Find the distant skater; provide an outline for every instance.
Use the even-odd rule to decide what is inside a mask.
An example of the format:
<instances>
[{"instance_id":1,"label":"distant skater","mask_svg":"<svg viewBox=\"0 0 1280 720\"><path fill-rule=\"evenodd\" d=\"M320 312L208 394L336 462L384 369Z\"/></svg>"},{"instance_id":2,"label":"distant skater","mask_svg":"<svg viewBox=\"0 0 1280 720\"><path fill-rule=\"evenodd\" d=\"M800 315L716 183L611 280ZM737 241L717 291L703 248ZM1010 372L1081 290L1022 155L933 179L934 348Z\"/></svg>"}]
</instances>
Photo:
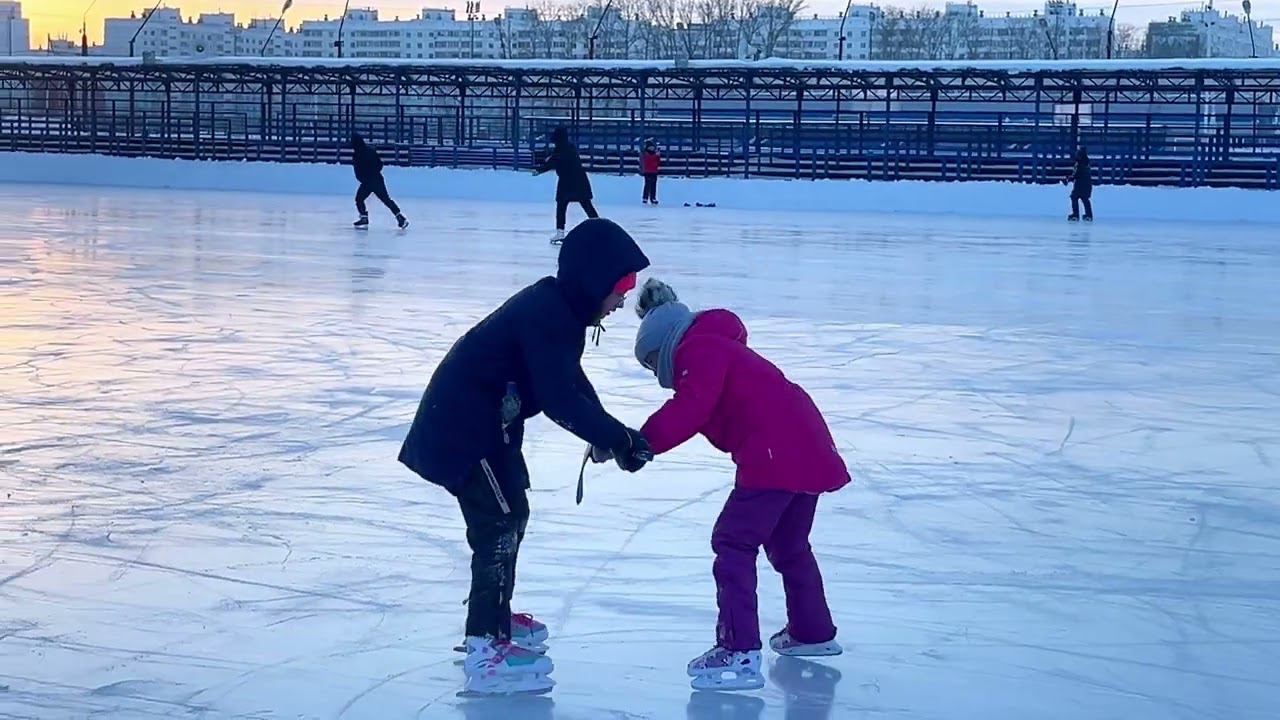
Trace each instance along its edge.
<instances>
[{"instance_id":1,"label":"distant skater","mask_svg":"<svg viewBox=\"0 0 1280 720\"><path fill-rule=\"evenodd\" d=\"M360 217L354 224L358 229L369 226L368 212L366 201L370 195L375 195L394 214L400 228L406 228L409 224L399 207L390 197L382 173L383 163L377 152L365 142L359 134L354 134L352 138L353 158L352 163L356 177L360 184L355 199L356 206Z\"/></svg>"},{"instance_id":2,"label":"distant skater","mask_svg":"<svg viewBox=\"0 0 1280 720\"><path fill-rule=\"evenodd\" d=\"M546 160L533 172L536 176L554 169L558 177L556 195L556 231L551 240L551 244L558 244L564 240L568 204L577 202L591 220L600 217L592 202L593 196L591 185L576 147L569 141L567 128L559 127L552 132L553 150Z\"/></svg>"},{"instance_id":3,"label":"distant skater","mask_svg":"<svg viewBox=\"0 0 1280 720\"><path fill-rule=\"evenodd\" d=\"M641 173L644 179L643 194L643 203L648 204L658 204L656 193L658 177L661 169L661 157L654 143L651 139L645 143L640 160Z\"/></svg>"},{"instance_id":4,"label":"distant skater","mask_svg":"<svg viewBox=\"0 0 1280 720\"><path fill-rule=\"evenodd\" d=\"M1070 196L1072 209L1069 221L1080 221L1079 206L1083 201L1085 213L1083 219L1088 222L1093 221L1093 214L1091 202L1092 182L1089 156L1086 149L1082 147L1078 150L1073 171L1067 182L1072 183L1072 191Z\"/></svg>"}]
</instances>

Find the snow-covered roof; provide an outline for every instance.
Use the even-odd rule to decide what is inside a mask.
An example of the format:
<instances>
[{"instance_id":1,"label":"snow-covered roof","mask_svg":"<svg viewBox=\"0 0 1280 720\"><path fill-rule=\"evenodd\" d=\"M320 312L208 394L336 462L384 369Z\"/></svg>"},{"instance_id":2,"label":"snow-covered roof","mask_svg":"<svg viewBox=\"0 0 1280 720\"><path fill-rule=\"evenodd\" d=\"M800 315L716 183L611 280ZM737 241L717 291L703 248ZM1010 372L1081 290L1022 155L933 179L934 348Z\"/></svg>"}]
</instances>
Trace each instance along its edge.
<instances>
[{"instance_id":1,"label":"snow-covered roof","mask_svg":"<svg viewBox=\"0 0 1280 720\"><path fill-rule=\"evenodd\" d=\"M335 68L376 66L456 69L463 68L543 71L566 70L668 70L680 67L701 70L832 70L876 72L941 70L952 71L969 69L1016 73L1048 71L1100 71L1227 70L1280 71L1280 58L1252 59L1219 58L1209 59L1042 60L1028 61L955 60L941 61L827 61L772 59L756 61L724 60L691 61L678 65L673 61L621 60L581 60L401 59L220 57L216 58L157 58L152 64L162 66L235 66L305 68L312 67ZM143 63L142 58L28 55L0 58L0 65L137 66Z\"/></svg>"}]
</instances>

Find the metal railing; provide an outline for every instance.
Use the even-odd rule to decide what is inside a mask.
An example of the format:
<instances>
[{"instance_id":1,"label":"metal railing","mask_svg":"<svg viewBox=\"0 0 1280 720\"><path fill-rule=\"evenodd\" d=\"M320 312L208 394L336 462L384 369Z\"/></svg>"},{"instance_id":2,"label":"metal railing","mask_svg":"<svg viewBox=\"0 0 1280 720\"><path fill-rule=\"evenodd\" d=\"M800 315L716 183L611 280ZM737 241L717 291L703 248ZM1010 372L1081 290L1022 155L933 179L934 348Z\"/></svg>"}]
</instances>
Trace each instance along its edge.
<instances>
[{"instance_id":1,"label":"metal railing","mask_svg":"<svg viewBox=\"0 0 1280 720\"><path fill-rule=\"evenodd\" d=\"M665 173L677 175L895 180L1057 182L1069 171L1076 148L1088 147L1097 183L1280 189L1280 67L1047 69L1020 71L1012 68L854 69L730 65L687 68L570 66L528 69L502 65L367 65L278 66L260 62L194 64L0 63L0 150L283 162L345 162L351 133L360 132L393 164L528 169L542 156L551 129L568 126L590 168L598 172L636 173L640 143L653 138L663 149Z\"/></svg>"}]
</instances>

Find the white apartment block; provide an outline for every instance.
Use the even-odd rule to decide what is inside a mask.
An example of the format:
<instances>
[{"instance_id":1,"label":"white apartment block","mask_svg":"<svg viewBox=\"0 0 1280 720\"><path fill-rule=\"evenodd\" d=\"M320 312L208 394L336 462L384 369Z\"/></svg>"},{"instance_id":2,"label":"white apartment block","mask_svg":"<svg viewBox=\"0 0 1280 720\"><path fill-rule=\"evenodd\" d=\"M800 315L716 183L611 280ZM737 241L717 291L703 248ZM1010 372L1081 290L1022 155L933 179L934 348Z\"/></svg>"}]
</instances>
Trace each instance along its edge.
<instances>
[{"instance_id":1,"label":"white apartment block","mask_svg":"<svg viewBox=\"0 0 1280 720\"><path fill-rule=\"evenodd\" d=\"M104 55L129 55L129 40L137 35L133 54L166 57L266 56L328 58L339 54L335 44L342 35L342 55L347 58L402 59L587 58L591 33L600 26L595 56L603 59L738 58L747 60L774 57L833 61L841 56L842 21L844 60L990 60L1081 59L1106 57L1110 19L1107 10L1082 11L1073 0L1046 0L1043 9L1026 14L988 14L971 1L946 3L944 9L894 12L867 5L850 6L848 18L810 16L794 18L766 7L748 24L728 20L706 25L653 26L613 10L602 22L599 7L587 8L580 18L549 19L528 8L506 8L500 16L459 17L454 10L427 8L411 19L382 19L376 9L350 9L344 19L303 20L295 30L282 26L273 33L275 19L256 19L242 27L229 13L211 13L184 20L179 9L159 8L143 26L148 11L105 21ZM1150 26L1147 53L1153 57L1248 57L1256 46L1258 56L1273 56L1272 27L1213 10L1211 5ZM26 20L10 23L17 52L26 52ZM0 18L21 16L15 0L0 0ZM0 44L6 41L5 27L0 26Z\"/></svg>"},{"instance_id":2,"label":"white apartment block","mask_svg":"<svg viewBox=\"0 0 1280 720\"><path fill-rule=\"evenodd\" d=\"M1105 57L1110 17L1103 11L1084 13L1072 0L1048 0L1043 10L1025 14L989 15L972 2L947 3L943 11L919 12L906 15L880 15L874 24L875 44L871 57L879 59L928 60L956 59L969 60L1079 59Z\"/></svg>"},{"instance_id":3,"label":"white apartment block","mask_svg":"<svg viewBox=\"0 0 1280 720\"><path fill-rule=\"evenodd\" d=\"M782 35L773 53L777 57L811 60L830 60L841 58L840 40L842 23L844 39L843 58L847 60L865 60L870 58L873 44L871 35L872 23L878 9L871 6L850 6L847 20L841 16L829 17L817 16L796 18Z\"/></svg>"},{"instance_id":4,"label":"white apartment block","mask_svg":"<svg viewBox=\"0 0 1280 720\"><path fill-rule=\"evenodd\" d=\"M1274 53L1273 27L1216 10L1211 3L1199 9L1183 11L1179 18L1171 17L1167 22L1152 22L1148 27L1147 52L1149 56L1159 58L1183 57L1228 58L1272 57Z\"/></svg>"},{"instance_id":5,"label":"white apartment block","mask_svg":"<svg viewBox=\"0 0 1280 720\"><path fill-rule=\"evenodd\" d=\"M14 0L0 0L0 56L26 55L30 49L30 28L28 19L23 18L21 3Z\"/></svg>"},{"instance_id":6,"label":"white apartment block","mask_svg":"<svg viewBox=\"0 0 1280 720\"><path fill-rule=\"evenodd\" d=\"M375 9L349 10L344 23L340 20L303 21L298 32L301 39L301 57L335 57L340 25L343 39L342 56L353 58L395 58L418 59L445 58L501 58L502 47L496 23L480 15L472 19L458 20L453 9L424 9L418 17L408 20L381 20Z\"/></svg>"},{"instance_id":7,"label":"white apartment block","mask_svg":"<svg viewBox=\"0 0 1280 720\"><path fill-rule=\"evenodd\" d=\"M237 25L231 13L203 13L195 20L183 20L179 9L161 8L154 11L145 23L149 9L128 18L106 18L102 55L125 56L130 54L130 39L134 40L134 55L139 56L149 53L157 57L188 58L267 55L279 57L298 56L302 54L301 39L282 25L273 35L274 19L254 19L246 26ZM265 52L261 53L269 35L272 39Z\"/></svg>"}]
</instances>

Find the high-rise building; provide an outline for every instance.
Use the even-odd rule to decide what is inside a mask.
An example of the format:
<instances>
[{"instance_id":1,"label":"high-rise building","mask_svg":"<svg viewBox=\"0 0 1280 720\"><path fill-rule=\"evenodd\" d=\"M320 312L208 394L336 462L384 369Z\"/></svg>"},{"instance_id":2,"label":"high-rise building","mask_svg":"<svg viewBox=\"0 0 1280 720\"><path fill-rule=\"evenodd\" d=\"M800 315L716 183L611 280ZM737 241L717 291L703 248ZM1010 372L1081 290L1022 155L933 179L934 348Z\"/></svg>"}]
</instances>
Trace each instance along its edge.
<instances>
[{"instance_id":1,"label":"high-rise building","mask_svg":"<svg viewBox=\"0 0 1280 720\"><path fill-rule=\"evenodd\" d=\"M0 0L0 56L26 55L30 50L30 31L29 20L22 17L22 8L21 3L14 0Z\"/></svg>"},{"instance_id":2,"label":"high-rise building","mask_svg":"<svg viewBox=\"0 0 1280 720\"><path fill-rule=\"evenodd\" d=\"M1210 3L1203 8L1183 11L1179 17L1170 17L1167 21L1150 23L1147 36L1147 55L1156 58L1196 57L1203 58L1221 57L1225 58L1272 57L1274 53L1273 28L1267 25L1217 10Z\"/></svg>"}]
</instances>

